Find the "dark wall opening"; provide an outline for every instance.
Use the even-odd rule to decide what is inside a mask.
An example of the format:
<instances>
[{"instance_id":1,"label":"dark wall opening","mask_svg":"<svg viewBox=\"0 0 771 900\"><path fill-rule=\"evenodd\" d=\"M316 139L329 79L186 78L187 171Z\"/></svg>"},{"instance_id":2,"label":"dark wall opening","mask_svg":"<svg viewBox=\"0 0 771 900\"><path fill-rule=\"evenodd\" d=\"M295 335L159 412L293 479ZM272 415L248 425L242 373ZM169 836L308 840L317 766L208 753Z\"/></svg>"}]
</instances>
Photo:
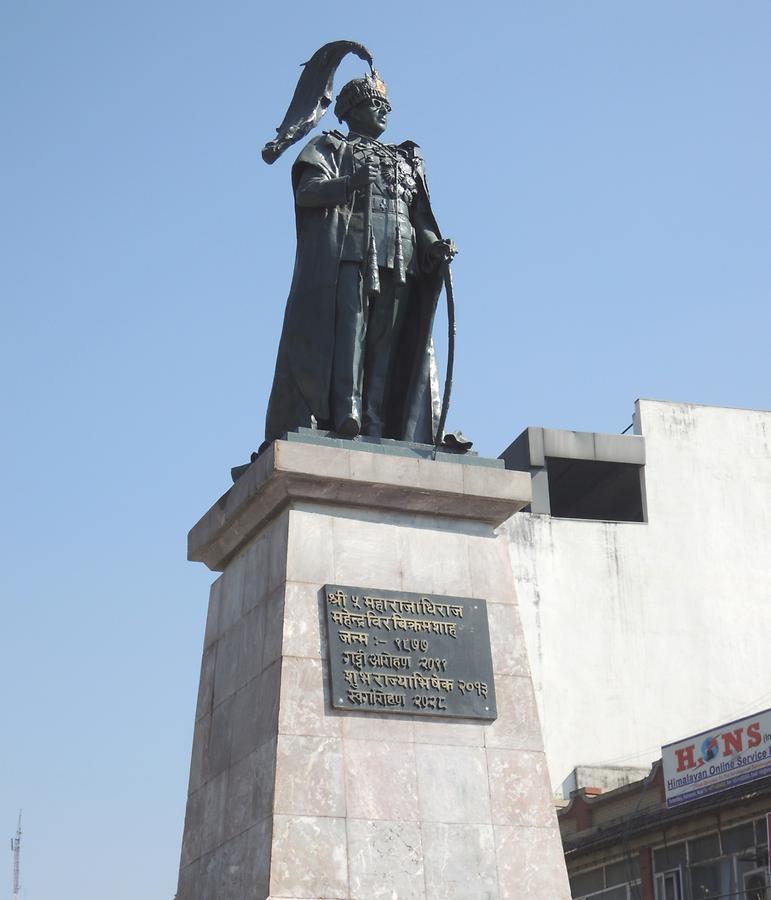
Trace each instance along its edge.
<instances>
[{"instance_id":1,"label":"dark wall opening","mask_svg":"<svg viewBox=\"0 0 771 900\"><path fill-rule=\"evenodd\" d=\"M551 515L557 517L603 520L644 522L641 476L642 466L626 463L546 457Z\"/></svg>"}]
</instances>

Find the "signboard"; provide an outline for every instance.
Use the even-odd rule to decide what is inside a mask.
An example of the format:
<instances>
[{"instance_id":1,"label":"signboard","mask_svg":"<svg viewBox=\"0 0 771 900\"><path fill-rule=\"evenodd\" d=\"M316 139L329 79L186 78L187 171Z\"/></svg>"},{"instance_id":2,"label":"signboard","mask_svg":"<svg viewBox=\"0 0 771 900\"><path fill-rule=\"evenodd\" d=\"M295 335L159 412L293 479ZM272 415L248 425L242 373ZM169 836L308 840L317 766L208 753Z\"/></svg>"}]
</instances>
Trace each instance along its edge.
<instances>
[{"instance_id":1,"label":"signboard","mask_svg":"<svg viewBox=\"0 0 771 900\"><path fill-rule=\"evenodd\" d=\"M486 603L482 600L325 584L323 591L327 631L332 707L362 712L393 713L495 720L497 714Z\"/></svg>"},{"instance_id":2,"label":"signboard","mask_svg":"<svg viewBox=\"0 0 771 900\"><path fill-rule=\"evenodd\" d=\"M771 774L771 709L756 714L662 747L663 772L667 806L671 807L763 777Z\"/></svg>"}]
</instances>

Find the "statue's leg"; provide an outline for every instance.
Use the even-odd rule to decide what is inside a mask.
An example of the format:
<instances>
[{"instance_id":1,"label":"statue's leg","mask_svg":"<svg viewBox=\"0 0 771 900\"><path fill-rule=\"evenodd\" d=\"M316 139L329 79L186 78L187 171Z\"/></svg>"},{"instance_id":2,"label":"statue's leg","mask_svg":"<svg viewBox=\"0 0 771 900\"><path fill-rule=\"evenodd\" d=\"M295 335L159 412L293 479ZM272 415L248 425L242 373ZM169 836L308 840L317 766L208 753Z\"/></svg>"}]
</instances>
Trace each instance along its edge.
<instances>
[{"instance_id":1,"label":"statue's leg","mask_svg":"<svg viewBox=\"0 0 771 900\"><path fill-rule=\"evenodd\" d=\"M342 434L352 437L359 433L362 420L362 397L365 344L367 325L367 308L363 301L361 267L358 262L341 262L337 286L334 357L333 362L332 404L335 430Z\"/></svg>"},{"instance_id":2,"label":"statue's leg","mask_svg":"<svg viewBox=\"0 0 771 900\"><path fill-rule=\"evenodd\" d=\"M380 268L380 294L370 301L366 335L364 385L364 416L362 424L362 433L373 437L392 436L385 433L386 426L385 415L396 356L395 349L398 344L400 328L403 321L407 291L406 286L395 284L393 269Z\"/></svg>"}]
</instances>

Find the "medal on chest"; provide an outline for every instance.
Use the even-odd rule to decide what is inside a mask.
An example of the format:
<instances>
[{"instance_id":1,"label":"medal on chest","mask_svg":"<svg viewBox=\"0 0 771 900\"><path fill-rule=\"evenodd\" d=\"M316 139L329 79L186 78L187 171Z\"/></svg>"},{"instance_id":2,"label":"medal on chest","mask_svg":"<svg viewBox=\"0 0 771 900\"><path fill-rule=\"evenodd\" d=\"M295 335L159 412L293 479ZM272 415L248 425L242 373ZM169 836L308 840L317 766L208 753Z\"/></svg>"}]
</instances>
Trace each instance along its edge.
<instances>
[{"instance_id":1,"label":"medal on chest","mask_svg":"<svg viewBox=\"0 0 771 900\"><path fill-rule=\"evenodd\" d=\"M354 148L353 154L356 165L360 166L369 161L373 161L379 166L380 172L378 180L378 185L384 195L390 199L400 199L409 206L417 193L417 184L414 171L411 162L396 149L392 150L382 145L371 144L365 145L360 144Z\"/></svg>"}]
</instances>

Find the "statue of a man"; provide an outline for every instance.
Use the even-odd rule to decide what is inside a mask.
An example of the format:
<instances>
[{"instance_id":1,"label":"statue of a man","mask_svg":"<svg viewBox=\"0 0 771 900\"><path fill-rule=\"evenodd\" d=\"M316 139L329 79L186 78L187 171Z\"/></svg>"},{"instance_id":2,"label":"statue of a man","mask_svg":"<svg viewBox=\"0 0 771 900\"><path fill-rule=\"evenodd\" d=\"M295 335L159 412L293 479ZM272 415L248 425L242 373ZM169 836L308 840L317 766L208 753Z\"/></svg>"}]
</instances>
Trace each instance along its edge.
<instances>
[{"instance_id":1,"label":"statue of a man","mask_svg":"<svg viewBox=\"0 0 771 900\"><path fill-rule=\"evenodd\" d=\"M266 421L266 442L299 426L316 427L348 437L363 435L433 443L440 409L431 331L442 280L442 267L456 252L451 241L443 240L431 209L422 160L415 143L408 141L398 145L380 143L390 109L385 86L373 68L373 74L348 82L338 94L334 112L347 131L329 131L309 141L292 167L297 233L297 253Z\"/></svg>"}]
</instances>

